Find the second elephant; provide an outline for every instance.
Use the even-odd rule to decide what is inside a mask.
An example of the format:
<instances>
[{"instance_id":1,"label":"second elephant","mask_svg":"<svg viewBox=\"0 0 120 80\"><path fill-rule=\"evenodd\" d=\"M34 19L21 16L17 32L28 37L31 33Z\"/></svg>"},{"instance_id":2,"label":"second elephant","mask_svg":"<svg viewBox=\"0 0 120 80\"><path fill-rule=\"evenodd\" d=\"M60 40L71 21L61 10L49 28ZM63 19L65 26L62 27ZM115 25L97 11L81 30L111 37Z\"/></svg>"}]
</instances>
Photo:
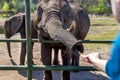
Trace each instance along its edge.
<instances>
[{"instance_id":1,"label":"second elephant","mask_svg":"<svg viewBox=\"0 0 120 80\"><path fill-rule=\"evenodd\" d=\"M10 38L17 33L20 33L20 35L22 39L26 38L26 34L25 23L25 13L19 13L15 15L10 17L6 20L4 25L5 31L5 38ZM25 61L26 51L26 43L22 42L21 46L20 61L20 65L24 65ZM37 31L33 28L33 24L32 17L31 18L31 38L37 38ZM10 46L10 42L7 42L7 45L9 56L12 57L11 52ZM32 49L34 44L32 41ZM33 60L32 63L34 64Z\"/></svg>"}]
</instances>

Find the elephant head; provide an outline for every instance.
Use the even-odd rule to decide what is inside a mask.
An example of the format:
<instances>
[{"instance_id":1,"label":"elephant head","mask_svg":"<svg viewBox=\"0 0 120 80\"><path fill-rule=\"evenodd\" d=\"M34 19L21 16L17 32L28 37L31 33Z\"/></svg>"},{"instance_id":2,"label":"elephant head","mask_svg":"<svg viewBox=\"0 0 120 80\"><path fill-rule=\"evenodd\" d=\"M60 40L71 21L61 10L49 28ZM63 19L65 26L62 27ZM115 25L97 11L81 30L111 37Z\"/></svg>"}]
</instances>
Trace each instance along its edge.
<instances>
[{"instance_id":1,"label":"elephant head","mask_svg":"<svg viewBox=\"0 0 120 80\"><path fill-rule=\"evenodd\" d=\"M70 26L72 22L73 18L73 11L70 6L67 0L39 0L37 7L37 14L36 14L37 16L41 16L41 15L39 15L39 11L40 13L39 9L41 9L43 11L42 14L41 20L42 21L36 20L37 24L37 26L35 28L39 31L41 32L42 36L47 38L60 41L64 44L70 49L72 53L76 54L75 48L77 44L75 43L78 43L78 40L68 31L67 30Z\"/></svg>"},{"instance_id":2,"label":"elephant head","mask_svg":"<svg viewBox=\"0 0 120 80\"><path fill-rule=\"evenodd\" d=\"M10 38L18 32L20 31L18 30L20 30L22 25L24 21L25 15L24 13L20 13L18 14L17 14L13 16L12 16L6 20L4 25L5 33L5 38ZM11 55L10 42L7 42L7 45L9 56L12 57Z\"/></svg>"}]
</instances>

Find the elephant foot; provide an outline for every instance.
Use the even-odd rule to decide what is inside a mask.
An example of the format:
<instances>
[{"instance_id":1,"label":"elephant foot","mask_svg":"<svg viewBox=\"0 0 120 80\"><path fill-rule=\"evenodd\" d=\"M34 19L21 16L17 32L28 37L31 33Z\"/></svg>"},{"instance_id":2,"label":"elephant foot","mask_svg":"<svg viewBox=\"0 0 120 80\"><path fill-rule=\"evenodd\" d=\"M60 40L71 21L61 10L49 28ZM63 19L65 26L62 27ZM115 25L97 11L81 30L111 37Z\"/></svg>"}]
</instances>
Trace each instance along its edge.
<instances>
[{"instance_id":1,"label":"elephant foot","mask_svg":"<svg viewBox=\"0 0 120 80\"><path fill-rule=\"evenodd\" d=\"M20 62L19 66L20 65L25 65L25 64Z\"/></svg>"}]
</instances>

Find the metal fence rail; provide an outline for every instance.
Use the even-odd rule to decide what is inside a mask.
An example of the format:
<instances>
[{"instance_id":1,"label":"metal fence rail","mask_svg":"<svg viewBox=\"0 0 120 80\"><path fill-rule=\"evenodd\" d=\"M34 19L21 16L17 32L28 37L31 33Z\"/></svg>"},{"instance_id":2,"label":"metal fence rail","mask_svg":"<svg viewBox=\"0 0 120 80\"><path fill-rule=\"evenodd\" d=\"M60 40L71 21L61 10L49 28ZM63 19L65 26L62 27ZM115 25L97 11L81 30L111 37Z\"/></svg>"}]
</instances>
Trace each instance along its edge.
<instances>
[{"instance_id":1,"label":"metal fence rail","mask_svg":"<svg viewBox=\"0 0 120 80\"><path fill-rule=\"evenodd\" d=\"M27 65L23 66L25 65L22 66L22 65L17 66L19 65L10 65L12 66L8 65L9 66L5 65L0 65L0 70L27 70L28 76L27 75L28 79L28 80L32 80L32 70L77 70L84 71L88 71L93 70L91 71L96 71L96 69L90 66L50 66L36 65L32 65L31 49L31 42L38 42L38 40L36 39L31 39L30 34L30 2L29 0L25 0L25 5L26 19L26 37L27 35L26 39L18 39L20 40L16 39L0 39L0 42L26 42L27 46L26 44L27 50ZM114 41L99 41L91 40L93 41L87 40L81 41L84 43L110 43ZM51 43L59 43L61 42L55 41L42 41L40 42Z\"/></svg>"},{"instance_id":2,"label":"metal fence rail","mask_svg":"<svg viewBox=\"0 0 120 80\"><path fill-rule=\"evenodd\" d=\"M14 65L10 65L12 66L7 65L9 66L5 65L1 65L0 68L0 70L30 70L28 69L33 70L54 70L59 71L63 70L66 71L71 70L72 71L76 70L83 71L96 71L98 70L90 66L51 66L37 65L32 65L32 67L24 66L18 65L20 66ZM30 80L31 80L31 79L30 78Z\"/></svg>"},{"instance_id":3,"label":"metal fence rail","mask_svg":"<svg viewBox=\"0 0 120 80\"><path fill-rule=\"evenodd\" d=\"M92 43L92 44L95 43L96 44L96 43L99 44L99 43L101 44L102 42L103 44L113 43L114 41L111 40L82 40L80 43L82 42L82 43ZM26 42L27 41L27 39L0 39L0 42ZM44 40L44 41L40 41L41 43L62 43L58 41L53 41L53 40ZM38 39L31 39L31 42L38 42ZM78 43L79 44L79 43Z\"/></svg>"}]
</instances>

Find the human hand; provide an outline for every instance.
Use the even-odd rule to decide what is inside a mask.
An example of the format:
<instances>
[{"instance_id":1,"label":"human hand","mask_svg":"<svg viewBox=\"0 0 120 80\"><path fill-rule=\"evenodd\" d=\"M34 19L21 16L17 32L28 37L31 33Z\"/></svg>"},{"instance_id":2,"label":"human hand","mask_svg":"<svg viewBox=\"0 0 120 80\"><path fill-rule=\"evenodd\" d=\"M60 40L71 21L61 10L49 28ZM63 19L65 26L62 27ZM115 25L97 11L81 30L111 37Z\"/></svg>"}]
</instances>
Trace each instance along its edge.
<instances>
[{"instance_id":1,"label":"human hand","mask_svg":"<svg viewBox=\"0 0 120 80\"><path fill-rule=\"evenodd\" d=\"M100 59L100 54L98 53L91 53L85 56L84 57L85 61L92 64L93 62L99 59Z\"/></svg>"}]
</instances>

